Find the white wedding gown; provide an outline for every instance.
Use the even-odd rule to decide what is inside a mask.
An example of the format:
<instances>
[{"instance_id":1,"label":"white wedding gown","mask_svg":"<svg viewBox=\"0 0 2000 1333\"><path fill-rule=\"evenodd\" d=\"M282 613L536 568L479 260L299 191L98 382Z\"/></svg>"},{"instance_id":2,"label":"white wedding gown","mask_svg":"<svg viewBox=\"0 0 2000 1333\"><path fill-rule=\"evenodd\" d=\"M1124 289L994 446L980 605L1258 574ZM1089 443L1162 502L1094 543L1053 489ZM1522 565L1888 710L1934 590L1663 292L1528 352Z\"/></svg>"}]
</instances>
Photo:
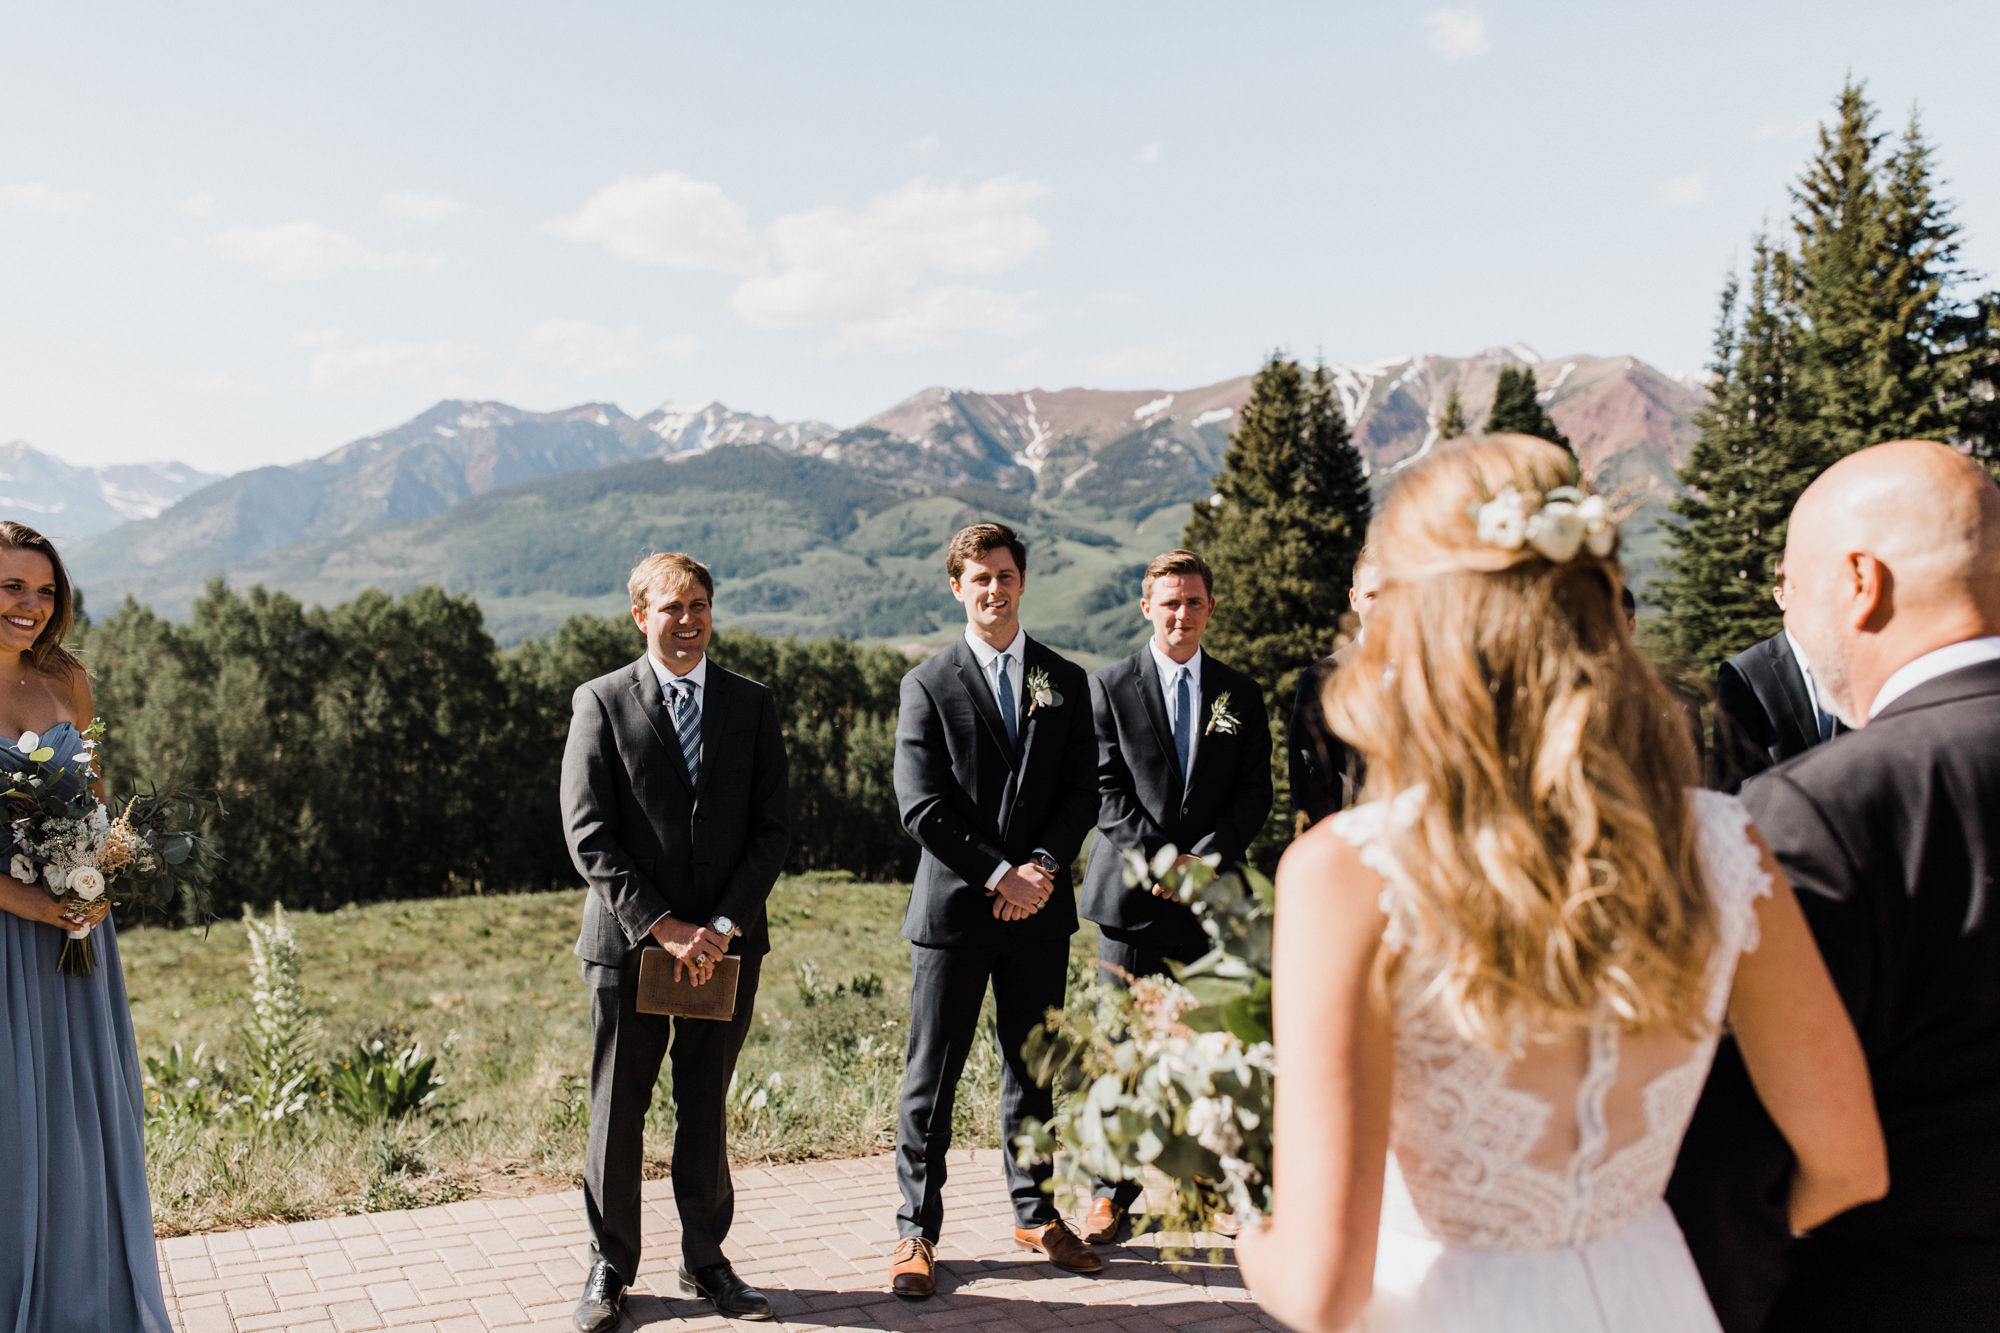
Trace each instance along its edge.
<instances>
[{"instance_id":1,"label":"white wedding gown","mask_svg":"<svg viewBox=\"0 0 2000 1333\"><path fill-rule=\"evenodd\" d=\"M1421 978L1402 977L1396 997L1392 1147L1372 1300L1356 1329L1371 1333L1702 1333L1720 1329L1663 1193L1710 1064L1716 1037L1694 1043L1669 1035L1632 1036L1605 1020L1567 1044L1531 1046L1515 1059L1467 1042L1422 994ZM1700 850L1719 929L1708 978L1708 1016L1718 1025L1725 1013L1737 959L1757 945L1756 901L1771 890L1739 800L1704 790L1693 794ZM1334 826L1384 878L1385 946L1395 949L1416 929L1386 837L1390 805L1377 802L1337 815Z\"/></svg>"}]
</instances>

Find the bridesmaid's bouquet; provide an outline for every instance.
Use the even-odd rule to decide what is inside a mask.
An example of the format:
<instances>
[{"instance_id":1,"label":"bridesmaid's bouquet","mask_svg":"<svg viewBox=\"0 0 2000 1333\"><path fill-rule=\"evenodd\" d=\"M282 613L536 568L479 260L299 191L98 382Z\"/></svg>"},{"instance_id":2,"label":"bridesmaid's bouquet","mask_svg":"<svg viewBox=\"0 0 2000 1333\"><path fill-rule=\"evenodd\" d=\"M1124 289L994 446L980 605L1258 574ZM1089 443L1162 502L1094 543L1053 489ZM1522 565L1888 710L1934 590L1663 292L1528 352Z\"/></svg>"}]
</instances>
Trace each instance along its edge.
<instances>
[{"instance_id":1,"label":"bridesmaid's bouquet","mask_svg":"<svg viewBox=\"0 0 2000 1333\"><path fill-rule=\"evenodd\" d=\"M86 920L100 905L163 909L185 894L198 919L207 919L207 889L222 858L199 830L205 817L221 813L217 801L185 789L157 790L129 796L115 813L95 792L97 747L104 729L100 719L81 733L64 723L44 734L26 733L10 746L0 746L0 803L12 845L7 872L24 883L39 883L61 906L72 924L57 967L67 975L86 976L94 970L97 956Z\"/></svg>"},{"instance_id":2,"label":"bridesmaid's bouquet","mask_svg":"<svg viewBox=\"0 0 2000 1333\"><path fill-rule=\"evenodd\" d=\"M1064 1094L1049 1125L1029 1122L1013 1146L1023 1162L1054 1161L1057 1176L1087 1188L1092 1178L1137 1180L1149 1166L1167 1175L1177 1187L1162 1216L1168 1231L1210 1231L1218 1213L1268 1213L1271 1207L1272 1113L1275 1065L1271 1025L1271 978L1274 889L1268 878L1249 868L1220 876L1203 860L1169 872L1178 852L1169 846L1149 865L1137 854L1128 855L1127 884L1164 884L1194 911L1214 947L1192 965L1171 964L1172 977L1134 978L1129 990L1099 988L1096 1001L1051 1011L1045 1027L1031 1034L1026 1051L1032 1071Z\"/></svg>"}]
</instances>

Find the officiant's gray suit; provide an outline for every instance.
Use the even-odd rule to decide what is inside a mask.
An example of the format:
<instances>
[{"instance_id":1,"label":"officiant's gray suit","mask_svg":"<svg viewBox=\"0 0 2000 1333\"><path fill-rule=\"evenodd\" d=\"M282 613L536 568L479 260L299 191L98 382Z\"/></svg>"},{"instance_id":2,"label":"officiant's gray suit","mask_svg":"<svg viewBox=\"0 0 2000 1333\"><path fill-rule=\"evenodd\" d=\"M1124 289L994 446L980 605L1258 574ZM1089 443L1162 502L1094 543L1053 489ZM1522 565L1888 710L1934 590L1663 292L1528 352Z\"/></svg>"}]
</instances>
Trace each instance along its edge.
<instances>
[{"instance_id":1,"label":"officiant's gray suit","mask_svg":"<svg viewBox=\"0 0 2000 1333\"><path fill-rule=\"evenodd\" d=\"M670 1048L676 1123L671 1177L688 1271L719 1262L734 1213L725 1137L725 1094L751 1018L762 957L769 949L765 901L782 865L788 840L786 756L775 706L769 689L708 661L700 705L697 772L692 776L659 678L645 657L576 689L561 774L561 811L571 857L589 887L576 952L591 996L593 1028L590 1135L584 1173L585 1202L594 1253L630 1284L639 1268L642 1131L660 1066ZM734 1018L728 1022L639 1014L634 1006L640 953L655 922L668 916L696 926L727 915L740 929L729 950L742 959Z\"/></svg>"}]
</instances>

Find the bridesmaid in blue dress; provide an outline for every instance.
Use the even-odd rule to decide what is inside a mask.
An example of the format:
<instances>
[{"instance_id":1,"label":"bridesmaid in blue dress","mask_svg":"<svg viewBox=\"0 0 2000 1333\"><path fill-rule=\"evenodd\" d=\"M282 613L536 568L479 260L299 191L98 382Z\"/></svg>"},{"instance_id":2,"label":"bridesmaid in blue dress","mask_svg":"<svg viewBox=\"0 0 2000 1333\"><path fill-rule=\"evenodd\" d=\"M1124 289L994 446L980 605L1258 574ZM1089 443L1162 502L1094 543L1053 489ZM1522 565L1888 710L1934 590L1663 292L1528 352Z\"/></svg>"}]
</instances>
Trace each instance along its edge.
<instances>
[{"instance_id":1,"label":"bridesmaid in blue dress","mask_svg":"<svg viewBox=\"0 0 2000 1333\"><path fill-rule=\"evenodd\" d=\"M89 977L70 977L56 970L66 927L45 889L0 874L0 1183L0 1333L171 1333L158 1271L144 1154L142 1086L113 924L106 918L93 931L99 965ZM0 521L0 743L9 746L26 731L69 741L93 717L88 677L62 644L72 620L71 587L59 557L45 537L22 525ZM0 826L0 843L11 843L11 833Z\"/></svg>"}]
</instances>

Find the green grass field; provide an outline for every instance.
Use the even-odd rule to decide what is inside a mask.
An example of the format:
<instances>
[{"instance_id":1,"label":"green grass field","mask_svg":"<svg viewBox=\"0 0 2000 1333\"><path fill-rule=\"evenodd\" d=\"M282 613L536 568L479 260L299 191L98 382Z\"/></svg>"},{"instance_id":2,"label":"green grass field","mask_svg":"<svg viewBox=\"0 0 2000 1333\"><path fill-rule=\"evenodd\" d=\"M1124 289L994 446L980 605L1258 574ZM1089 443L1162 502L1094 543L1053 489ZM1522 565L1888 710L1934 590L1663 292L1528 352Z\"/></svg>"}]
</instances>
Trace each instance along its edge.
<instances>
[{"instance_id":1,"label":"green grass field","mask_svg":"<svg viewBox=\"0 0 2000 1333\"><path fill-rule=\"evenodd\" d=\"M337 1116L320 1096L295 1120L260 1127L239 1116L200 1121L149 1118L149 1153L156 1222L161 1234L443 1202L477 1193L514 1193L573 1185L582 1161L587 1117L582 1090L590 1046L587 1003L573 947L584 897L578 892L402 902L290 916L304 958L303 978L326 1057L379 1037L392 1048L414 1040L437 1052L447 1087L427 1114L369 1126ZM892 1146L908 1013L908 946L899 934L907 886L800 877L779 882L770 901L773 938L731 1104L731 1155L737 1161L768 1162L869 1154ZM141 1057L204 1045L223 1085L240 1075L250 1006L247 931L239 922L219 922L207 933L141 927L119 937ZM997 1145L998 1062L987 1027L961 1087L953 1137L965 1146ZM664 1077L647 1129L647 1175L665 1174L673 1116ZM1095 954L1094 926L1073 939L1076 976Z\"/></svg>"}]
</instances>

